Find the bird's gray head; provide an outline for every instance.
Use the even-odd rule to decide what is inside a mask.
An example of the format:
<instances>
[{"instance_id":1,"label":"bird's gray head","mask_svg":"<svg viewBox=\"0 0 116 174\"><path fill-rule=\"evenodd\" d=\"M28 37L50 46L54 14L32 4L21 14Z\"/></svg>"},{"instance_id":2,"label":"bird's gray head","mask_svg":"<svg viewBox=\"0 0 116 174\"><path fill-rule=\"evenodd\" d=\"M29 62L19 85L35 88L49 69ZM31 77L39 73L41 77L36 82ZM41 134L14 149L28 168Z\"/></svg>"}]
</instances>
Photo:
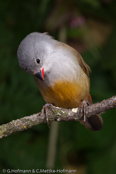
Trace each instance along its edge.
<instances>
[{"instance_id":1,"label":"bird's gray head","mask_svg":"<svg viewBox=\"0 0 116 174\"><path fill-rule=\"evenodd\" d=\"M19 64L22 69L27 72L33 75L35 75L39 77L42 81L44 78L44 69L42 69L43 65L45 62L48 56L47 55L52 52L53 49L52 44L55 40L51 39L53 38L49 36L44 33L43 34L41 33L35 32L28 35L23 39L18 48L17 55Z\"/></svg>"},{"instance_id":2,"label":"bird's gray head","mask_svg":"<svg viewBox=\"0 0 116 174\"><path fill-rule=\"evenodd\" d=\"M28 35L23 39L18 48L17 55L20 67L25 71L39 78L39 79L38 78L39 84L43 85L43 84L48 86L52 85L55 83L56 79L62 81L77 78L77 74L81 67L80 66L77 57L75 56L75 52L71 47L67 46L67 45L55 40L50 36L45 33L41 33L35 32ZM44 80L42 84L41 81L40 80ZM45 75L45 80L44 78L44 73Z\"/></svg>"}]
</instances>

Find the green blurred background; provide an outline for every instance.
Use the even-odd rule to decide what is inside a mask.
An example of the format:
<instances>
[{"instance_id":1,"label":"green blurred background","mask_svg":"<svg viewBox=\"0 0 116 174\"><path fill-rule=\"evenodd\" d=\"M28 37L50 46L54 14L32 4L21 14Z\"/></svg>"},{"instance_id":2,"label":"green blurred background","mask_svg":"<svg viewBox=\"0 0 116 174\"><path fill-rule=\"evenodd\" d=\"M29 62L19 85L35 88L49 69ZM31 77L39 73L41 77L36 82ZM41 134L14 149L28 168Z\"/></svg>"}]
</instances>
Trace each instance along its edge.
<instances>
[{"instance_id":1,"label":"green blurred background","mask_svg":"<svg viewBox=\"0 0 116 174\"><path fill-rule=\"evenodd\" d=\"M34 81L33 77L24 72L18 65L17 56L17 48L22 39L29 33L34 31L47 32L56 39L64 41L79 51L88 65L92 68L92 72L90 76L91 80L91 93L94 103L110 97L116 94L116 0L42 0L27 0L23 1L19 0L1 0L0 3L0 80L0 125L16 119L39 112L45 103L42 98ZM78 174L116 174L116 110L114 109L102 114L104 122L103 129L97 132L92 132L88 130L78 122L63 122L59 123L57 142L57 151L56 153L54 169L76 169ZM46 164L49 136L49 130L47 124L42 124L25 131L18 133L16 133L0 140L0 174L3 168L8 169L46 169Z\"/></svg>"}]
</instances>

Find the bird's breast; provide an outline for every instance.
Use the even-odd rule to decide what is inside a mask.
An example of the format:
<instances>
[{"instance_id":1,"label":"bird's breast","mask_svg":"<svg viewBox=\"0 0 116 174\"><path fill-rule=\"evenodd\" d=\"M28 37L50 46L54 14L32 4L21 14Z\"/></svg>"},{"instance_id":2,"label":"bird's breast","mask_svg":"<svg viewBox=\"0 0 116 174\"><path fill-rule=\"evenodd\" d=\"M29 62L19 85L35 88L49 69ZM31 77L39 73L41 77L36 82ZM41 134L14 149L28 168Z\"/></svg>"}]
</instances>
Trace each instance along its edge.
<instances>
[{"instance_id":1,"label":"bird's breast","mask_svg":"<svg viewBox=\"0 0 116 174\"><path fill-rule=\"evenodd\" d=\"M51 86L42 87L38 86L41 94L42 94L42 96L47 103L49 103L53 104L58 107L67 108L72 108L80 106L82 104L82 100L86 100L88 99L89 89L89 82L88 77L86 80L82 82L83 81L72 80L74 81L63 81L59 80L57 81Z\"/></svg>"}]
</instances>

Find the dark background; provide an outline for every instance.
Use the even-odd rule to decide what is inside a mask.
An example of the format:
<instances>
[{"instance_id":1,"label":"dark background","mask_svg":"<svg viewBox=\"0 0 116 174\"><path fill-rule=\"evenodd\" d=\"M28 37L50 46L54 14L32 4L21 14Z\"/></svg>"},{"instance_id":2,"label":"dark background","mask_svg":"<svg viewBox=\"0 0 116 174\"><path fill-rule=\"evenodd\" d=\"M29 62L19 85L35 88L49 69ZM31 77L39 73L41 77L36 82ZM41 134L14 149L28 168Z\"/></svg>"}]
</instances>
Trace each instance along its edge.
<instances>
[{"instance_id":1,"label":"dark background","mask_svg":"<svg viewBox=\"0 0 116 174\"><path fill-rule=\"evenodd\" d=\"M94 103L110 97L116 94L116 0L95 0L93 1L87 0L27 0L23 1L19 0L10 0L6 1L2 0L0 2L0 125L16 119L39 112L44 104L45 103L42 98L34 81L33 77L24 72L18 65L17 56L17 48L22 39L29 33L34 31L47 32L56 39L65 40L65 42L75 48L80 52L87 64L91 67L92 71L90 76L91 80L91 93ZM80 174L116 174L116 110L114 108L102 115L104 121L103 130L96 132L92 132L88 130L78 122L60 122L57 143L57 151L54 169L75 169ZM49 130L47 124L42 124L25 131L18 133L16 133L0 140L0 172L3 168L8 169L35 169L46 168L47 148L48 148Z\"/></svg>"}]
</instances>

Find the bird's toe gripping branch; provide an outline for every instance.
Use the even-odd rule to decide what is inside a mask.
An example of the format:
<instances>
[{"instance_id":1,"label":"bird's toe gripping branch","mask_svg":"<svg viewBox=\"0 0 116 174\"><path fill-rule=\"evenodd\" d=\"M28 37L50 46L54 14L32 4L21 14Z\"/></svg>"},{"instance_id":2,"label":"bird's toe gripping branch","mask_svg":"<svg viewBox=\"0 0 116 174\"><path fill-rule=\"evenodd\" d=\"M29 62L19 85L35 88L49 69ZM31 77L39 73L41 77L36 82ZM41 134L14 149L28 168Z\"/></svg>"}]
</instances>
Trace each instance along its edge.
<instances>
[{"instance_id":1,"label":"bird's toe gripping branch","mask_svg":"<svg viewBox=\"0 0 116 174\"><path fill-rule=\"evenodd\" d=\"M91 105L87 100L87 103L84 99L82 103L83 113L83 120L80 121L80 123L84 125L87 129L89 129L93 131L97 131L102 129L103 123L102 117L101 116L97 114L93 115L92 116L88 118L87 115L87 107Z\"/></svg>"},{"instance_id":2,"label":"bird's toe gripping branch","mask_svg":"<svg viewBox=\"0 0 116 174\"><path fill-rule=\"evenodd\" d=\"M48 108L52 108L53 106L54 105L48 103L44 105L41 112L43 116L44 114L45 118L45 119L49 128L50 128L50 127L49 115Z\"/></svg>"},{"instance_id":3,"label":"bird's toe gripping branch","mask_svg":"<svg viewBox=\"0 0 116 174\"><path fill-rule=\"evenodd\" d=\"M83 110L84 122L86 122L87 118L86 119L86 114L87 106L89 105L88 102L87 102L84 100L83 99L82 106Z\"/></svg>"}]
</instances>

